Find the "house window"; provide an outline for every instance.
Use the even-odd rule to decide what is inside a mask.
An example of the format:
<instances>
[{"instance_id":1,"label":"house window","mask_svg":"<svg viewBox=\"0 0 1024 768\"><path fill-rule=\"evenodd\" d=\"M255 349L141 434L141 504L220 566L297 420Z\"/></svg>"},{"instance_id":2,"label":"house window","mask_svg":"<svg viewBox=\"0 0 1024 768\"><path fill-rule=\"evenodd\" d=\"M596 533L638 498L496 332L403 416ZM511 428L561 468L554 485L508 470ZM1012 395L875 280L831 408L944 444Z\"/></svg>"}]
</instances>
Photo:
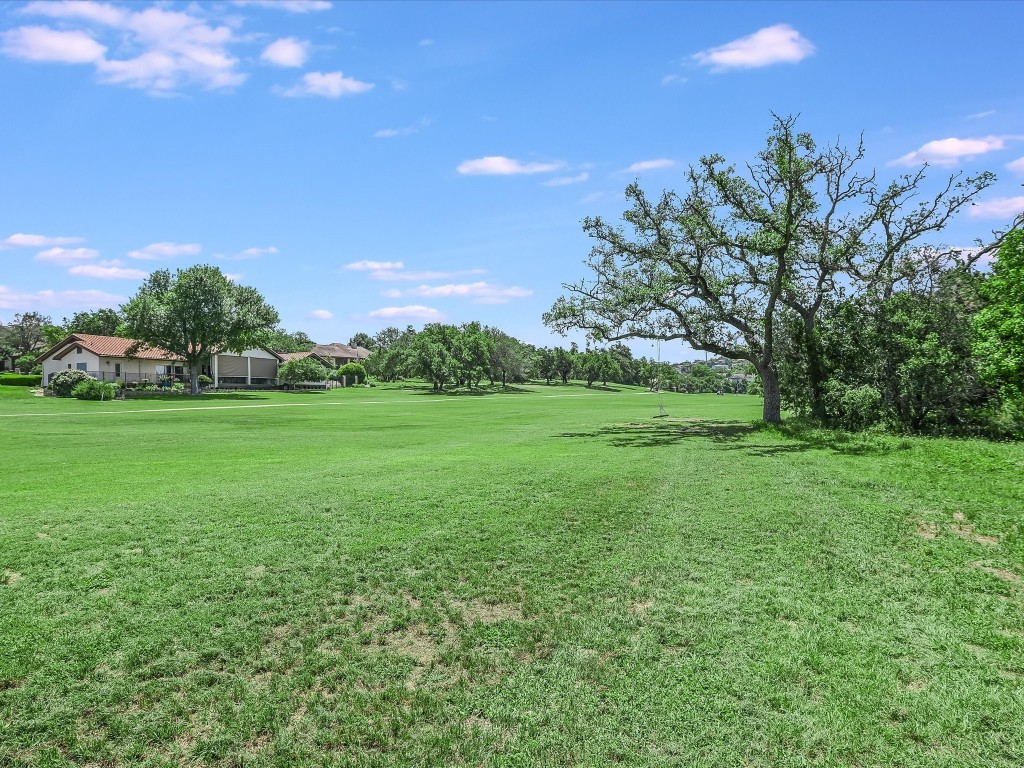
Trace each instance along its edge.
<instances>
[{"instance_id":1,"label":"house window","mask_svg":"<svg viewBox=\"0 0 1024 768\"><path fill-rule=\"evenodd\" d=\"M76 366L77 370L86 371L87 369L87 363L82 362L84 363L77 363Z\"/></svg>"},{"instance_id":2,"label":"house window","mask_svg":"<svg viewBox=\"0 0 1024 768\"><path fill-rule=\"evenodd\" d=\"M115 366L115 376L120 378L121 374L121 364L119 363L115 363L114 368Z\"/></svg>"},{"instance_id":3,"label":"house window","mask_svg":"<svg viewBox=\"0 0 1024 768\"><path fill-rule=\"evenodd\" d=\"M82 348L80 347L76 347L76 354L82 354Z\"/></svg>"}]
</instances>

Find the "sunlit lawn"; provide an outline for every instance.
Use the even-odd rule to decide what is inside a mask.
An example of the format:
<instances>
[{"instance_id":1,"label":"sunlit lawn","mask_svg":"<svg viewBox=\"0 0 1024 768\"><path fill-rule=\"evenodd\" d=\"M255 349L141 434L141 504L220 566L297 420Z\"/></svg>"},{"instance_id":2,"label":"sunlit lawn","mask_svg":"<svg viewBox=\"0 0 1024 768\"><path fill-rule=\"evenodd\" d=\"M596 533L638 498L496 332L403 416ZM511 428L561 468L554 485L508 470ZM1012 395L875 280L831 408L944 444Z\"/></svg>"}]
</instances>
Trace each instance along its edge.
<instances>
[{"instance_id":1,"label":"sunlit lawn","mask_svg":"<svg viewBox=\"0 0 1024 768\"><path fill-rule=\"evenodd\" d=\"M0 386L0 765L283 765L1021 766L1024 762L1024 445L854 436L756 427L761 403L753 397L664 395L669 417L657 419L658 398L629 387L603 391L540 385L480 396L436 395L424 388L359 389L312 394L254 393L100 403L34 398L19 388Z\"/></svg>"}]
</instances>

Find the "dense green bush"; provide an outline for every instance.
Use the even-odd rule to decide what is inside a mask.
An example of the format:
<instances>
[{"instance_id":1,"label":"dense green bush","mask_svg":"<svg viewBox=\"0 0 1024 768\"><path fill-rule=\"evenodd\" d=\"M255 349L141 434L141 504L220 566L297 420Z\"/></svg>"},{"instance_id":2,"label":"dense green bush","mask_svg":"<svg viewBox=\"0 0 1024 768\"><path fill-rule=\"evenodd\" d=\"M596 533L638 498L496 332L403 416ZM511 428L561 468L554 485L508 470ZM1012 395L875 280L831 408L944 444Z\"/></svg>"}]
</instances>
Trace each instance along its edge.
<instances>
[{"instance_id":1,"label":"dense green bush","mask_svg":"<svg viewBox=\"0 0 1024 768\"><path fill-rule=\"evenodd\" d=\"M882 417L881 408L882 396L878 390L868 385L851 387L834 380L825 384L825 402L837 426L850 431L860 431L879 423Z\"/></svg>"},{"instance_id":2,"label":"dense green bush","mask_svg":"<svg viewBox=\"0 0 1024 768\"><path fill-rule=\"evenodd\" d=\"M85 381L96 381L96 379L84 371L73 369L67 369L56 374L50 382L48 386L51 391L55 396L62 397L69 397L73 396L72 390L79 384Z\"/></svg>"},{"instance_id":3,"label":"dense green bush","mask_svg":"<svg viewBox=\"0 0 1024 768\"><path fill-rule=\"evenodd\" d=\"M341 381L343 376L348 384L356 383L365 383L367 376L366 368L362 365L357 363L349 363L342 366L333 373L331 378L337 381Z\"/></svg>"},{"instance_id":4,"label":"dense green bush","mask_svg":"<svg viewBox=\"0 0 1024 768\"><path fill-rule=\"evenodd\" d=\"M41 383L41 375L13 374L4 374L0 376L0 385L13 386L39 386Z\"/></svg>"},{"instance_id":5,"label":"dense green bush","mask_svg":"<svg viewBox=\"0 0 1024 768\"><path fill-rule=\"evenodd\" d=\"M71 393L73 397L82 400L111 400L115 398L116 390L114 384L99 381L90 377L89 379L80 382L74 386Z\"/></svg>"},{"instance_id":6,"label":"dense green bush","mask_svg":"<svg viewBox=\"0 0 1024 768\"><path fill-rule=\"evenodd\" d=\"M207 387L213 385L213 379L205 374L198 375L198 382L201 387Z\"/></svg>"}]
</instances>

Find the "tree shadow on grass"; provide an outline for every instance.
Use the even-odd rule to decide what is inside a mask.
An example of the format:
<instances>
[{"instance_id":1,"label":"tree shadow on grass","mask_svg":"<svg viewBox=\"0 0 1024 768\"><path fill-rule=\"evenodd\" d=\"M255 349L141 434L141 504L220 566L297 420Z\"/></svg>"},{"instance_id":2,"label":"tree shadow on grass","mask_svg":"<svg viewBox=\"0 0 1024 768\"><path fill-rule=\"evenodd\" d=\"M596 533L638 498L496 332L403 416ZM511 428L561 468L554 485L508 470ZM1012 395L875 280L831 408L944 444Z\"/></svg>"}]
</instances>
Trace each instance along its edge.
<instances>
[{"instance_id":1,"label":"tree shadow on grass","mask_svg":"<svg viewBox=\"0 0 1024 768\"><path fill-rule=\"evenodd\" d=\"M662 448L696 440L704 440L714 444L717 449L741 451L756 456L775 456L814 450L825 450L846 455L873 455L889 453L894 447L883 440L807 428L802 425L768 425L763 422L751 422L732 420L673 419L669 420L610 425L588 432L562 433L561 438L602 440L613 446L623 448ZM786 438L786 442L778 443L751 442L750 438L759 435L777 435Z\"/></svg>"},{"instance_id":2,"label":"tree shadow on grass","mask_svg":"<svg viewBox=\"0 0 1024 768\"><path fill-rule=\"evenodd\" d=\"M536 394L534 391L511 385L502 386L471 388L456 388L437 391L430 386L417 386L405 386L403 389L417 395L424 395L454 397L474 397L498 395Z\"/></svg>"}]
</instances>

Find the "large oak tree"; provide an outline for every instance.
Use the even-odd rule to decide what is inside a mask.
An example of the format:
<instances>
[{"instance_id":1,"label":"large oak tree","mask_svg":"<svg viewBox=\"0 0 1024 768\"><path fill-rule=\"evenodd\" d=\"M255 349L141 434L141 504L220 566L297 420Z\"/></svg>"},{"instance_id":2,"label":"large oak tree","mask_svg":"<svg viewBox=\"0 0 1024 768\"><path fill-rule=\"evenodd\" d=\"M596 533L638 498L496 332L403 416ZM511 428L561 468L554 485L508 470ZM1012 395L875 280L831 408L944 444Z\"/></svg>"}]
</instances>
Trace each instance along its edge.
<instances>
[{"instance_id":1,"label":"large oak tree","mask_svg":"<svg viewBox=\"0 0 1024 768\"><path fill-rule=\"evenodd\" d=\"M994 180L991 173L972 178L953 175L934 196L917 203L925 179L923 169L880 186L874 174L857 170L865 152L862 143L852 150L838 146L818 147L809 134L796 132L794 117L776 117L763 151L741 173L720 155L705 156L687 172L685 193L664 192L657 201L649 200L637 182L627 187L626 196L633 206L623 214L624 227L596 217L584 219L584 229L596 242L587 261L594 275L564 288L568 291L543 318L554 330L582 329L599 342L633 338L683 340L693 348L752 363L764 384L764 420L777 423L782 418L777 350L778 330L784 311L800 316L804 332L800 340L807 363L807 384L815 411L820 410L824 373L815 341L817 314L828 297L869 286L892 285L916 264L915 257L922 235L943 229L948 220Z\"/></svg>"}]
</instances>

